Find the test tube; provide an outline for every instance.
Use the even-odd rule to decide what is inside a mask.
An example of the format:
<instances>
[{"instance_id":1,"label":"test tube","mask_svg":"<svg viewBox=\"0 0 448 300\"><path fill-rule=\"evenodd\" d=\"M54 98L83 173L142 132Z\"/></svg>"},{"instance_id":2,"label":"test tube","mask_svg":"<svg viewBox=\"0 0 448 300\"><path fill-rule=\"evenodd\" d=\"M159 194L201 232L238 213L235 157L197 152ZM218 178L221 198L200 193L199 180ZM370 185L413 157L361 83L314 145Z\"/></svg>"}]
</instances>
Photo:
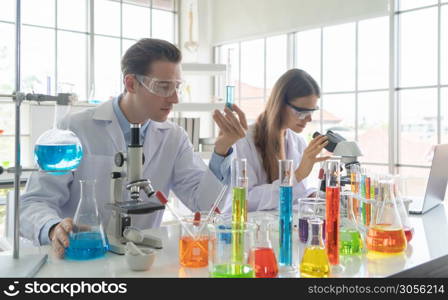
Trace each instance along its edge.
<instances>
[{"instance_id":1,"label":"test tube","mask_svg":"<svg viewBox=\"0 0 448 300\"><path fill-rule=\"evenodd\" d=\"M247 169L247 159L243 158L244 159L234 159L232 162L232 170L231 168L233 192L232 193L232 225L235 231L232 235L232 260L234 264L242 264L244 260L244 235L241 233L247 221L247 190L248 186Z\"/></svg>"},{"instance_id":2,"label":"test tube","mask_svg":"<svg viewBox=\"0 0 448 300\"><path fill-rule=\"evenodd\" d=\"M231 84L231 72L232 74L231 67L231 60L233 49L231 48L229 49L228 50L227 71L226 82L226 106L231 110L234 103L235 86Z\"/></svg>"},{"instance_id":3,"label":"test tube","mask_svg":"<svg viewBox=\"0 0 448 300\"><path fill-rule=\"evenodd\" d=\"M325 165L326 167L326 246L329 260L331 265L339 265L339 225L340 203L340 162L337 160L328 160Z\"/></svg>"},{"instance_id":4,"label":"test tube","mask_svg":"<svg viewBox=\"0 0 448 300\"><path fill-rule=\"evenodd\" d=\"M292 231L293 227L292 204L292 185L294 173L293 172L293 160L279 160L279 178L280 182L279 203L279 262L280 266L292 267Z\"/></svg>"}]
</instances>

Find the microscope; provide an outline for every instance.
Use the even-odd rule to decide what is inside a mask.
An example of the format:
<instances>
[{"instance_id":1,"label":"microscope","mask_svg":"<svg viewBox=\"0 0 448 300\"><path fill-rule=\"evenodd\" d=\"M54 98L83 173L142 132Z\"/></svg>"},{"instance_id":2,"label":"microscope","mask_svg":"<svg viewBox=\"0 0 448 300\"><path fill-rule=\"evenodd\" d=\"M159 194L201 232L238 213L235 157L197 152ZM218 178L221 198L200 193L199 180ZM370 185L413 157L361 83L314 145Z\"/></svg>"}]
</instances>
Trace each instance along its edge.
<instances>
[{"instance_id":1,"label":"microscope","mask_svg":"<svg viewBox=\"0 0 448 300\"><path fill-rule=\"evenodd\" d=\"M142 168L144 161L143 146L140 141L140 124L131 124L131 140L126 153L118 152L114 158L114 167L111 174L111 202L105 206L113 211L112 212L106 231L110 247L110 251L120 255L125 254L126 242L132 242L138 246L162 249L162 241L158 238L142 232L139 228L132 227L132 215L146 214L166 208L158 201L149 201L155 197L156 192L152 186L150 180L142 178ZM129 194L129 200L123 198L124 186ZM148 200L141 200L141 192L147 196Z\"/></svg>"},{"instance_id":2,"label":"microscope","mask_svg":"<svg viewBox=\"0 0 448 300\"><path fill-rule=\"evenodd\" d=\"M357 160L358 156L362 156L362 153L357 143L353 141L348 141L340 135L330 130L328 130L326 134L329 142L325 149L330 152L335 156L340 157L341 161L341 172L345 168L347 174L341 177L341 186L347 185L351 185L350 172L350 167L355 165L360 166L360 164ZM319 174L319 178L321 181L320 190L324 193L326 187L324 170L321 167ZM313 133L313 139L322 134L318 132Z\"/></svg>"}]
</instances>

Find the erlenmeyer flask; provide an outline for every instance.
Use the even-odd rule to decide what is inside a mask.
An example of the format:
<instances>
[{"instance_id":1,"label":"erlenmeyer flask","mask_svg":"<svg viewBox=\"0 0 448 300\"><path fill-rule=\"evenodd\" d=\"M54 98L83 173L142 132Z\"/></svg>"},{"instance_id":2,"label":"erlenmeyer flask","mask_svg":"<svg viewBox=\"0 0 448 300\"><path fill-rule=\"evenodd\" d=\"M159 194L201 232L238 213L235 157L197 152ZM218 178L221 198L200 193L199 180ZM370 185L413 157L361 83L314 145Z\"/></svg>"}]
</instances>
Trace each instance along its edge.
<instances>
[{"instance_id":1,"label":"erlenmeyer flask","mask_svg":"<svg viewBox=\"0 0 448 300\"><path fill-rule=\"evenodd\" d=\"M405 205L404 204L401 191L401 186L399 185L403 185L403 179L395 175L394 180L394 189L397 208L403 228L407 241L408 242L410 242L412 238L414 233L414 229L409 221L408 212Z\"/></svg>"},{"instance_id":2,"label":"erlenmeyer flask","mask_svg":"<svg viewBox=\"0 0 448 300\"><path fill-rule=\"evenodd\" d=\"M360 232L357 228L356 224L352 217L352 212L350 208L350 204L352 196L352 192L343 192L340 194L341 202L341 211L340 215L341 223L340 230L339 251L341 255L356 255L362 253L363 245L362 237Z\"/></svg>"},{"instance_id":3,"label":"erlenmeyer flask","mask_svg":"<svg viewBox=\"0 0 448 300\"><path fill-rule=\"evenodd\" d=\"M379 189L378 200L380 201L380 205L375 222L372 223L368 230L366 241L369 252L377 252L385 254L397 254L401 253L406 249L407 243L402 224L397 208L394 190L394 181L390 179L379 180Z\"/></svg>"},{"instance_id":4,"label":"erlenmeyer flask","mask_svg":"<svg viewBox=\"0 0 448 300\"><path fill-rule=\"evenodd\" d=\"M274 227L275 223L272 219L267 218L263 218L256 221L257 226L257 230L255 244L250 253L249 260L251 265L253 265L255 270L255 278L272 278L277 277L278 273L278 266L276 257L271 243L270 234Z\"/></svg>"},{"instance_id":5,"label":"erlenmeyer flask","mask_svg":"<svg viewBox=\"0 0 448 300\"><path fill-rule=\"evenodd\" d=\"M60 106L56 105L55 110L54 124L52 129L46 131L37 139L34 151L34 158L40 169L45 172L55 175L60 175L65 174L76 169L80 163L83 155L82 145L76 134L69 130L65 130L57 128L57 125Z\"/></svg>"},{"instance_id":6,"label":"erlenmeyer flask","mask_svg":"<svg viewBox=\"0 0 448 300\"><path fill-rule=\"evenodd\" d=\"M80 180L81 196L73 221L73 229L69 236L69 246L66 250L65 255L68 258L76 260L84 260L91 259L103 256L108 251L109 247L107 239L99 212L95 195L95 180Z\"/></svg>"},{"instance_id":7,"label":"erlenmeyer flask","mask_svg":"<svg viewBox=\"0 0 448 300\"><path fill-rule=\"evenodd\" d=\"M309 229L308 240L306 247L300 266L301 277L327 277L330 273L330 265L328 257L322 237L322 225L323 223L321 219L316 218L308 220L309 225Z\"/></svg>"}]
</instances>

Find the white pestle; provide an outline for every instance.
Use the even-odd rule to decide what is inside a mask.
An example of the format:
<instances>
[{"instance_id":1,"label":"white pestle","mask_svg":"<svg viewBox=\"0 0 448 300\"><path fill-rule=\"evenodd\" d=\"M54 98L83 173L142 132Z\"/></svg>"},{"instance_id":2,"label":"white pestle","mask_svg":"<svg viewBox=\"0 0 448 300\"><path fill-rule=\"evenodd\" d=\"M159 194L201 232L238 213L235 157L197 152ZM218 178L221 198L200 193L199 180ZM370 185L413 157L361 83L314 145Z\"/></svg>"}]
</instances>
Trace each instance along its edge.
<instances>
[{"instance_id":1,"label":"white pestle","mask_svg":"<svg viewBox=\"0 0 448 300\"><path fill-rule=\"evenodd\" d=\"M141 256L145 256L146 254L139 249L133 242L127 242L126 245L128 248L132 253L136 253Z\"/></svg>"},{"instance_id":2,"label":"white pestle","mask_svg":"<svg viewBox=\"0 0 448 300\"><path fill-rule=\"evenodd\" d=\"M131 241L135 243L140 243L143 241L144 237L140 229L131 226L127 226L123 232L123 236L130 241Z\"/></svg>"}]
</instances>

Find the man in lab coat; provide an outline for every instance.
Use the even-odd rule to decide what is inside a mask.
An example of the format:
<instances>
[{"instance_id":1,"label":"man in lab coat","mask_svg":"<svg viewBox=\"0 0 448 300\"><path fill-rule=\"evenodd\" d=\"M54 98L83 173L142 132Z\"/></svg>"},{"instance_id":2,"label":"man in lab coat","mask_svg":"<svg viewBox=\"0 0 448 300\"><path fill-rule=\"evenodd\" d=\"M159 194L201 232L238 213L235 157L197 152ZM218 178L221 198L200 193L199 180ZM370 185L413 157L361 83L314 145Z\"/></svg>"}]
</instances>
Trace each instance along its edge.
<instances>
[{"instance_id":1,"label":"man in lab coat","mask_svg":"<svg viewBox=\"0 0 448 300\"><path fill-rule=\"evenodd\" d=\"M128 49L121 62L125 90L123 94L94 108L70 115L61 122L60 127L72 130L81 139L84 155L81 163L76 171L69 174L58 176L42 173L33 173L28 181L25 192L21 198L21 234L38 245L51 244L56 254L62 258L65 249L69 244L68 234L72 229L74 215L80 199L80 180L96 179L96 198L103 220L103 225L106 226L111 212L103 206L110 201L110 176L113 164L113 157L118 152L126 152L126 146L130 140L130 123L141 123L141 137L145 159L143 167L143 177L151 180L154 189L161 191L167 195L172 190L182 202L193 211L208 210L230 174L230 162L235 142L246 135L247 125L244 114L235 104L233 108L236 115L226 107L224 114L217 110L212 115L220 130L208 168L201 159L194 155L192 146L184 130L167 120L169 113L179 101L178 96L181 86L181 53L177 47L168 42L155 39L142 39ZM158 227L162 221L163 209L149 214L132 216L132 225L141 228Z\"/></svg>"}]
</instances>

